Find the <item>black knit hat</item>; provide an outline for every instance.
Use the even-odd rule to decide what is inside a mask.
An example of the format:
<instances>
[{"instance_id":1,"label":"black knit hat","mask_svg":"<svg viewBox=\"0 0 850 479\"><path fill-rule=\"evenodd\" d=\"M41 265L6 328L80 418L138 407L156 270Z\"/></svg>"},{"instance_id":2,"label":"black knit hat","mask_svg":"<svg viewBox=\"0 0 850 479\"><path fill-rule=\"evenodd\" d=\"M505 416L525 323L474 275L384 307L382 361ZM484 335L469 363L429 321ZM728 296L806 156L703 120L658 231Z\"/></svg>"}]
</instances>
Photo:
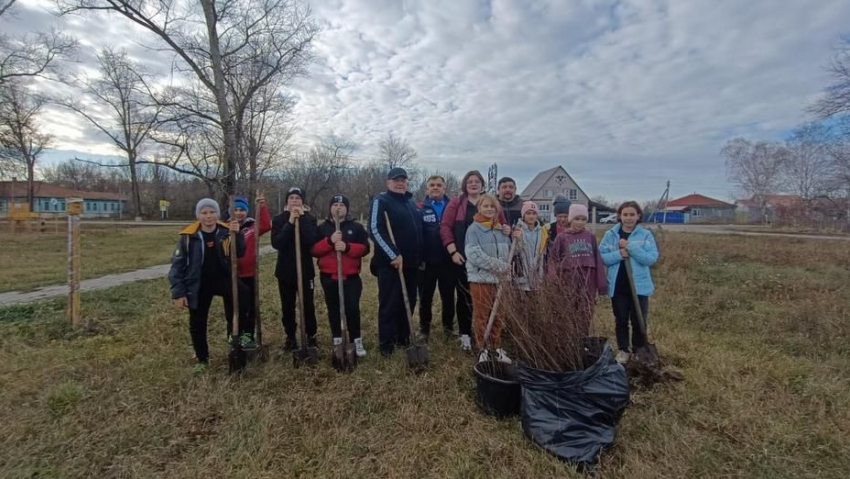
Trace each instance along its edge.
<instances>
[{"instance_id":1,"label":"black knit hat","mask_svg":"<svg viewBox=\"0 0 850 479\"><path fill-rule=\"evenodd\" d=\"M305 190L299 187L291 187L288 191L287 196L287 200L290 195L297 195L301 198L302 202L307 200L306 199L306 194Z\"/></svg>"},{"instance_id":2,"label":"black knit hat","mask_svg":"<svg viewBox=\"0 0 850 479\"><path fill-rule=\"evenodd\" d=\"M329 207L336 203L342 203L345 205L347 212L350 210L350 201L347 196L340 194L332 196L329 203Z\"/></svg>"},{"instance_id":3,"label":"black knit hat","mask_svg":"<svg viewBox=\"0 0 850 479\"><path fill-rule=\"evenodd\" d=\"M569 214L569 209L571 205L571 201L564 195L559 194L555 196L552 204L553 214L555 216L562 214Z\"/></svg>"}]
</instances>

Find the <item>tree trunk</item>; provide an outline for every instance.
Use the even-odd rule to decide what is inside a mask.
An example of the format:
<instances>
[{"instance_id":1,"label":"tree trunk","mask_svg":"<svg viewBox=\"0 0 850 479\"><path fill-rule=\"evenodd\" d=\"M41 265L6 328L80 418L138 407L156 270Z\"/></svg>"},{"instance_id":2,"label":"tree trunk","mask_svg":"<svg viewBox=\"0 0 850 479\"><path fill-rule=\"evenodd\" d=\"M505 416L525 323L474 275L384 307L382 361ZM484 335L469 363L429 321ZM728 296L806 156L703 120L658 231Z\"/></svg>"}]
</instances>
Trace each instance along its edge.
<instances>
[{"instance_id":1,"label":"tree trunk","mask_svg":"<svg viewBox=\"0 0 850 479\"><path fill-rule=\"evenodd\" d=\"M138 180L136 166L136 157L134 152L128 155L128 159L131 181L131 192L134 208L135 217L143 217L143 207L141 202L140 189L138 184Z\"/></svg>"},{"instance_id":2,"label":"tree trunk","mask_svg":"<svg viewBox=\"0 0 850 479\"><path fill-rule=\"evenodd\" d=\"M30 212L34 212L34 168L35 158L30 158L27 154L27 199L29 206Z\"/></svg>"},{"instance_id":3,"label":"tree trunk","mask_svg":"<svg viewBox=\"0 0 850 479\"><path fill-rule=\"evenodd\" d=\"M227 88L223 72L222 61L217 30L217 16L214 2L210 0L201 0L208 32L210 51L210 61L214 78L215 96L220 120L223 130L223 134L225 154L225 169L224 186L227 194L231 195L235 194L235 185L237 149L235 130L227 97Z\"/></svg>"}]
</instances>

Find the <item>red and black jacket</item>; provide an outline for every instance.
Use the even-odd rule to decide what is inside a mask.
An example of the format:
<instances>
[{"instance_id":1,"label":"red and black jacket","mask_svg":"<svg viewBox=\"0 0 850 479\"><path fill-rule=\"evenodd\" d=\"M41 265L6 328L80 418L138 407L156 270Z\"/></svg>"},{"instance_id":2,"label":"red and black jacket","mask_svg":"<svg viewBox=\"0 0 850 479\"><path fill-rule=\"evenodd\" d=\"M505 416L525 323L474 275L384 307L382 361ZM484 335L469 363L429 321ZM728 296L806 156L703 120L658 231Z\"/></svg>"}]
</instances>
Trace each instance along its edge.
<instances>
[{"instance_id":1,"label":"red and black jacket","mask_svg":"<svg viewBox=\"0 0 850 479\"><path fill-rule=\"evenodd\" d=\"M348 217L340 225L340 230L342 234L342 239L346 244L346 248L342 253L342 269L344 279L360 274L362 258L370 253L370 247L366 230L360 223ZM330 275L333 279L338 280L336 251L330 239L336 228L332 220L328 219L318 227L317 233L318 241L311 247L311 254L318 259L317 264L321 274Z\"/></svg>"}]
</instances>

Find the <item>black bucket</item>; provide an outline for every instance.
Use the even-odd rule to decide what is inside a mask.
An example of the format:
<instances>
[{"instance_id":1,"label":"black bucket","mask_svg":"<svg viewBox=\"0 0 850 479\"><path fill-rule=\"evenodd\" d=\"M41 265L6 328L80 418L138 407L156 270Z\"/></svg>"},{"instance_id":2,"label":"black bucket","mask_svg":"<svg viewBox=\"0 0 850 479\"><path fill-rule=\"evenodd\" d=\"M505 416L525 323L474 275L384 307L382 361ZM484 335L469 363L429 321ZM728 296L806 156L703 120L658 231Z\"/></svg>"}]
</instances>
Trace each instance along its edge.
<instances>
[{"instance_id":1,"label":"black bucket","mask_svg":"<svg viewBox=\"0 0 850 479\"><path fill-rule=\"evenodd\" d=\"M486 414L502 418L518 415L520 413L521 389L516 370L513 365L497 361L477 362L474 368L477 380L477 402L480 409Z\"/></svg>"}]
</instances>

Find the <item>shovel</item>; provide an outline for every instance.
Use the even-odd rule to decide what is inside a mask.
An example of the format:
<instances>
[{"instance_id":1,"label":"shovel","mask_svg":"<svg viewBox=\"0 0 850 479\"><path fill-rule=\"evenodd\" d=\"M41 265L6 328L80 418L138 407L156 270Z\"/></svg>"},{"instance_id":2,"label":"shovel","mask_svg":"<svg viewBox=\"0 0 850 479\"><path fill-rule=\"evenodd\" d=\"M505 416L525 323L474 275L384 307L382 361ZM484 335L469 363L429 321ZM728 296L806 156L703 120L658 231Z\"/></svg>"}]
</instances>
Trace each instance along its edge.
<instances>
[{"instance_id":1,"label":"shovel","mask_svg":"<svg viewBox=\"0 0 850 479\"><path fill-rule=\"evenodd\" d=\"M333 346L332 365L339 371L352 371L356 365L356 356L348 337L347 322L345 307L344 285L342 259L342 252L336 250L337 264L338 286L342 344ZM336 231L340 232L340 222L335 220Z\"/></svg>"},{"instance_id":2,"label":"shovel","mask_svg":"<svg viewBox=\"0 0 850 479\"><path fill-rule=\"evenodd\" d=\"M247 362L247 357L246 352L242 349L239 337L239 313L238 276L237 237L238 233L231 230L229 234L230 245L229 249L231 273L232 314L233 318L231 335L231 339L229 347L228 359L229 371L231 374L240 373L244 370ZM232 195L230 201L231 207L231 211L235 212L235 203Z\"/></svg>"},{"instance_id":3,"label":"shovel","mask_svg":"<svg viewBox=\"0 0 850 479\"><path fill-rule=\"evenodd\" d=\"M429 364L429 352L426 344L418 342L414 332L416 327L413 319L413 315L410 306L409 298L403 271L400 267L398 270L400 280L404 304L409 324L410 336L410 346L406 347L407 360L409 368L415 372L421 372L428 368ZM389 236L391 241L396 244L388 213L384 214Z\"/></svg>"},{"instance_id":4,"label":"shovel","mask_svg":"<svg viewBox=\"0 0 850 479\"><path fill-rule=\"evenodd\" d=\"M482 349L479 355L478 362L484 362L488 360L492 360L494 356L493 352L489 350L489 339L495 320L502 293L503 283L501 280L497 286L497 290L482 340ZM507 262L510 267L515 253L515 251L518 240L513 238ZM484 352L487 352L486 359L482 359ZM512 270L509 266L509 271L513 271Z\"/></svg>"},{"instance_id":5,"label":"shovel","mask_svg":"<svg viewBox=\"0 0 850 479\"><path fill-rule=\"evenodd\" d=\"M652 370L657 370L660 364L659 355L656 346L650 342L647 333L645 319L641 310L630 262L630 258L624 258L623 262L625 266L630 288L633 303L638 319L638 324L641 332L644 337L644 346L635 349L634 356L638 363Z\"/></svg>"},{"instance_id":6,"label":"shovel","mask_svg":"<svg viewBox=\"0 0 850 479\"><path fill-rule=\"evenodd\" d=\"M302 258L301 252L300 229L300 217L295 220L295 237L296 259L297 287L297 295L301 336L301 348L293 352L293 362L295 367L308 366L317 364L318 360L318 350L314 347L308 347L305 325L304 310L303 287Z\"/></svg>"},{"instance_id":7,"label":"shovel","mask_svg":"<svg viewBox=\"0 0 850 479\"><path fill-rule=\"evenodd\" d=\"M261 361L265 362L268 357L266 350L263 347L263 339L261 315L260 292L260 230L259 223L255 223L255 263L254 268L255 272L254 281L254 305L257 353ZM256 190L255 198L261 196L263 192Z\"/></svg>"}]
</instances>

